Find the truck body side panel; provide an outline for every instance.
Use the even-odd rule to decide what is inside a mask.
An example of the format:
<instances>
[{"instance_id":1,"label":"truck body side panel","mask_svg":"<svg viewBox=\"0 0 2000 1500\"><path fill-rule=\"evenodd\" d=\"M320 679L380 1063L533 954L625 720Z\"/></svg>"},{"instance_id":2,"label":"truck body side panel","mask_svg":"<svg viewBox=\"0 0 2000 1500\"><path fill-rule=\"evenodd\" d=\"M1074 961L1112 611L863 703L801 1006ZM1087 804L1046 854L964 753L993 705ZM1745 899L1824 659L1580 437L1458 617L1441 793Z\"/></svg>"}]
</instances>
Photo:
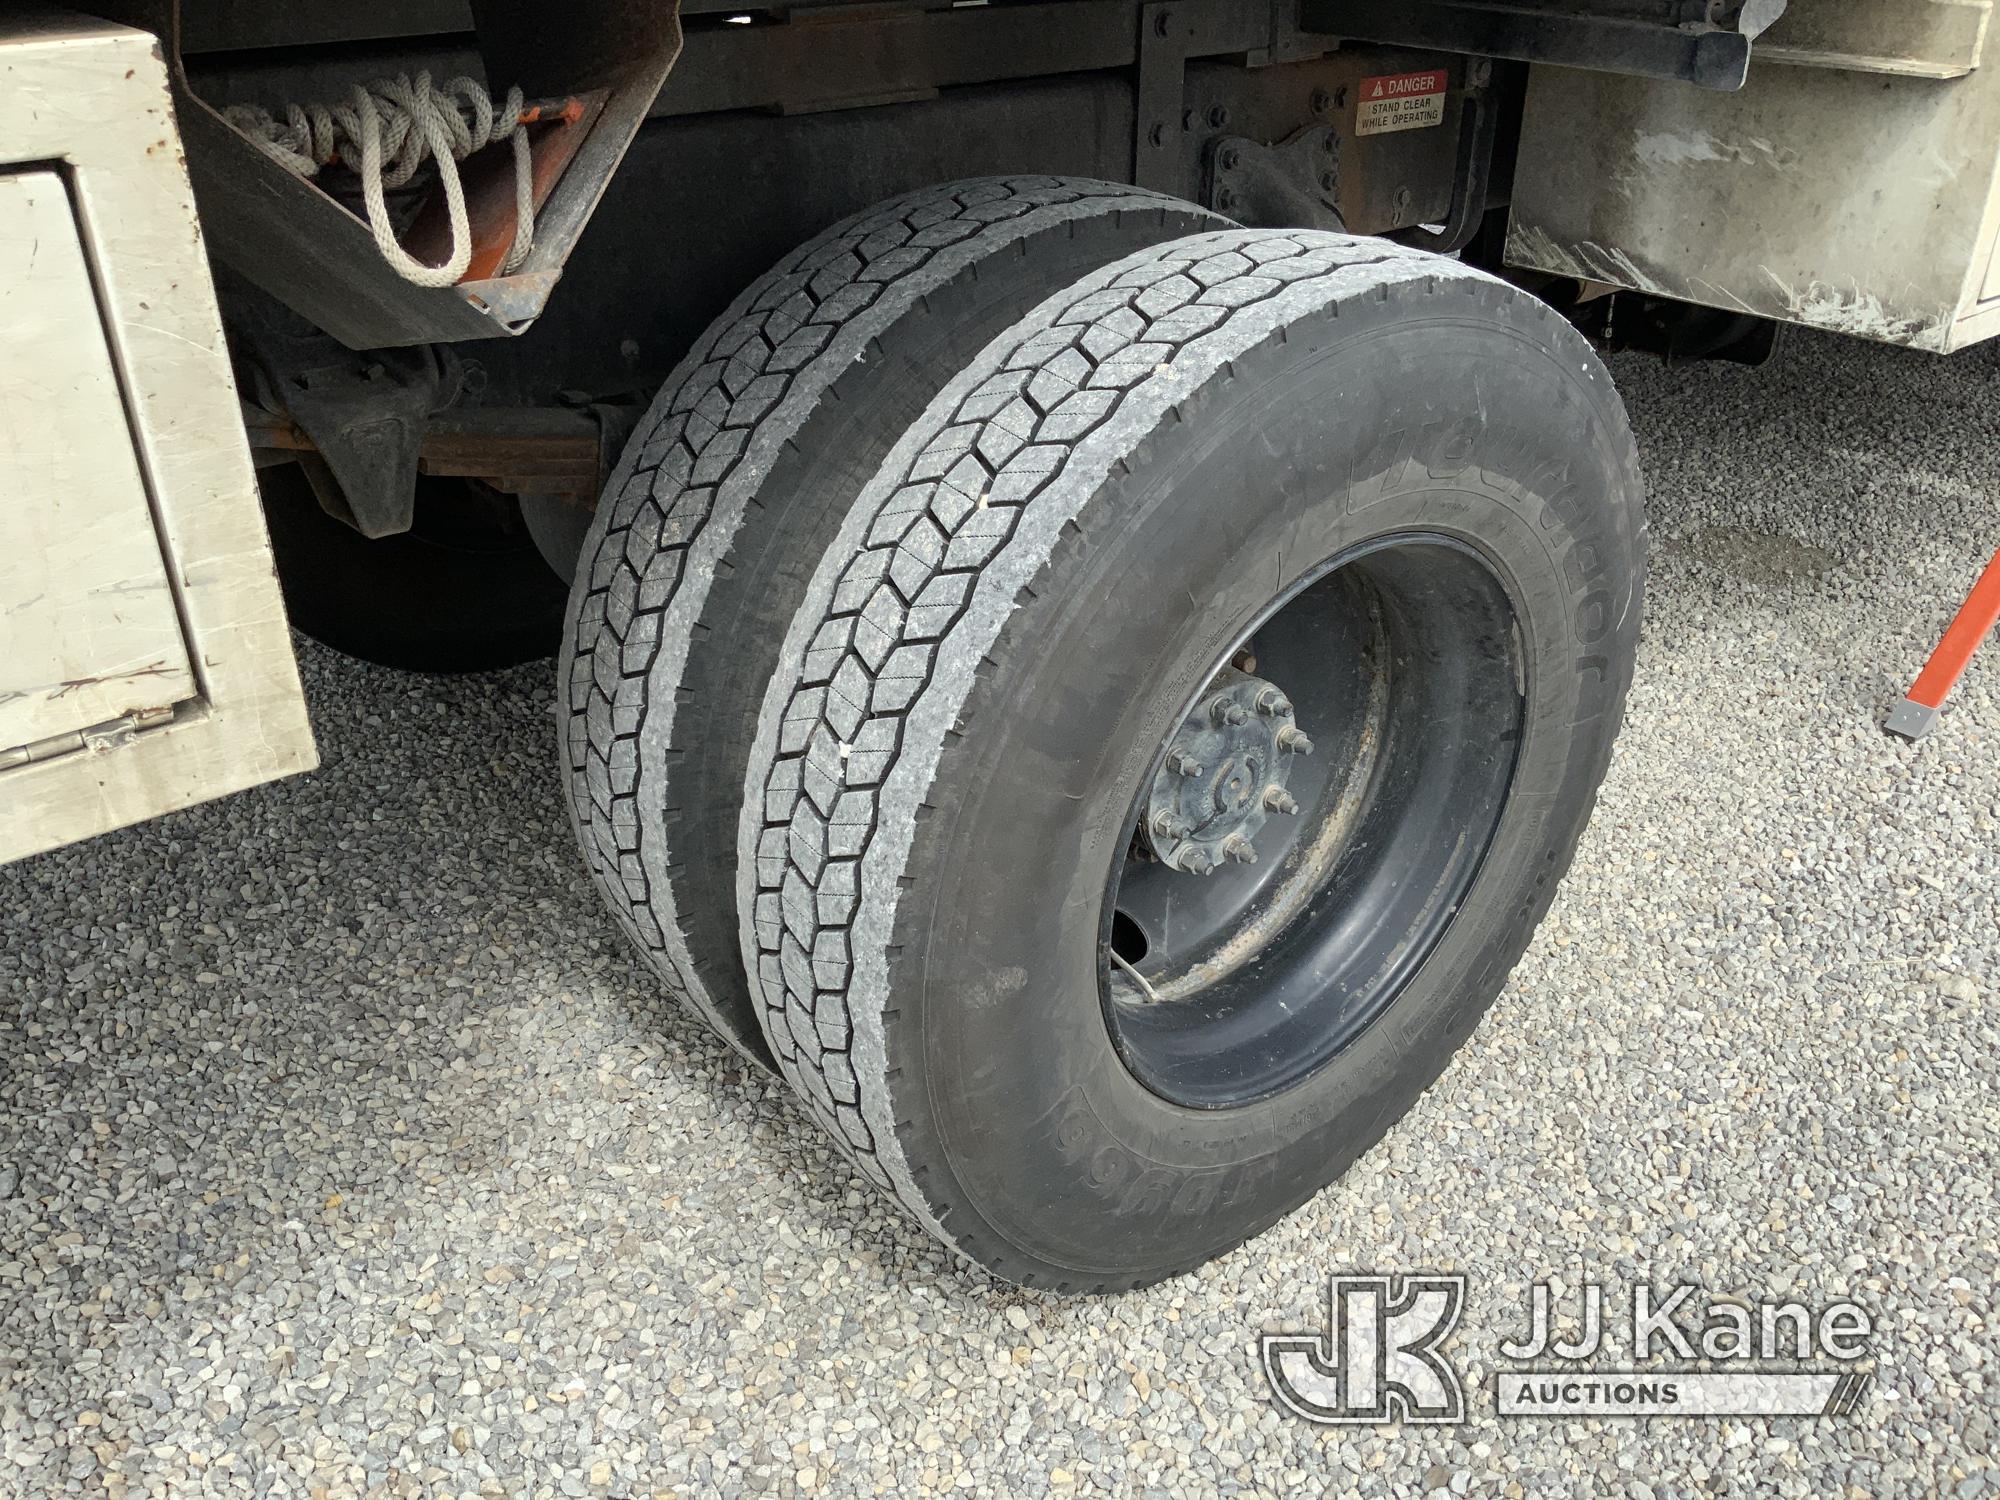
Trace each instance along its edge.
<instances>
[{"instance_id":1,"label":"truck body side panel","mask_svg":"<svg viewBox=\"0 0 2000 1500\"><path fill-rule=\"evenodd\" d=\"M313 766L314 749L242 427L240 408L158 48L151 36L100 21L10 18L0 39L0 251L10 369L0 381L0 599L5 602L0 717L0 860L35 852Z\"/></svg>"},{"instance_id":2,"label":"truck body side panel","mask_svg":"<svg viewBox=\"0 0 2000 1500\"><path fill-rule=\"evenodd\" d=\"M1964 67L1965 36L1931 49L1935 56L1883 54L1864 34L1845 41L1822 25L1813 42L1788 41L1790 14L1771 28L1741 92L1697 90L1658 80L1539 67L1530 73L1506 252L1509 264L1724 309L1942 352L2000 333L2000 287L1987 282L2000 213L1994 189L2000 141L2000 27L1978 30L1979 66Z\"/></svg>"}]
</instances>

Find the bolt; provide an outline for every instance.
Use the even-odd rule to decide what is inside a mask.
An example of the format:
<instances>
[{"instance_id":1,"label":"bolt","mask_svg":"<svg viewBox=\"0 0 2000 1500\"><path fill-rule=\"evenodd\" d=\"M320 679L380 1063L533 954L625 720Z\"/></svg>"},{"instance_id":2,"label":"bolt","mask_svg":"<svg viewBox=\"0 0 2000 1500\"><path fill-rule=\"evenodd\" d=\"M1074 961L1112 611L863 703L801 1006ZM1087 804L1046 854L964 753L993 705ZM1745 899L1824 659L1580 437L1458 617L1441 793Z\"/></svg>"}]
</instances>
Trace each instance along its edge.
<instances>
[{"instance_id":1,"label":"bolt","mask_svg":"<svg viewBox=\"0 0 2000 1500\"><path fill-rule=\"evenodd\" d=\"M1229 188L1221 188L1215 195L1215 206L1218 210L1226 212L1234 208L1236 201L1236 195Z\"/></svg>"},{"instance_id":2,"label":"bolt","mask_svg":"<svg viewBox=\"0 0 2000 1500\"><path fill-rule=\"evenodd\" d=\"M1183 850L1175 857L1175 867L1186 873L1205 874L1213 867L1206 850L1191 847Z\"/></svg>"},{"instance_id":3,"label":"bolt","mask_svg":"<svg viewBox=\"0 0 2000 1500\"><path fill-rule=\"evenodd\" d=\"M1167 757L1167 768L1176 774L1187 778L1198 777L1203 773L1204 767L1183 752L1171 751Z\"/></svg>"},{"instance_id":4,"label":"bolt","mask_svg":"<svg viewBox=\"0 0 2000 1500\"><path fill-rule=\"evenodd\" d=\"M1218 164L1223 171L1232 171L1238 166L1240 159L1239 152L1234 148L1227 148L1220 152L1218 158Z\"/></svg>"},{"instance_id":5,"label":"bolt","mask_svg":"<svg viewBox=\"0 0 2000 1500\"><path fill-rule=\"evenodd\" d=\"M1258 712L1262 715L1271 717L1290 718L1293 711L1292 706L1281 691L1273 687L1268 687L1259 692L1256 702Z\"/></svg>"},{"instance_id":6,"label":"bolt","mask_svg":"<svg viewBox=\"0 0 2000 1500\"><path fill-rule=\"evenodd\" d=\"M1298 803L1283 787L1273 784L1264 789L1263 804L1267 810L1283 815L1295 815L1298 810Z\"/></svg>"},{"instance_id":7,"label":"bolt","mask_svg":"<svg viewBox=\"0 0 2000 1500\"><path fill-rule=\"evenodd\" d=\"M1284 752L1308 756L1312 753L1313 746L1309 738L1295 726L1287 725L1280 730L1276 738L1277 747Z\"/></svg>"},{"instance_id":8,"label":"bolt","mask_svg":"<svg viewBox=\"0 0 2000 1500\"><path fill-rule=\"evenodd\" d=\"M1152 821L1154 836L1165 839L1178 839L1184 836L1189 830L1187 822L1171 813L1163 812L1156 815Z\"/></svg>"},{"instance_id":9,"label":"bolt","mask_svg":"<svg viewBox=\"0 0 2000 1500\"><path fill-rule=\"evenodd\" d=\"M1221 128L1228 124L1230 117L1230 111L1223 105L1219 103L1210 108L1207 117L1210 127Z\"/></svg>"},{"instance_id":10,"label":"bolt","mask_svg":"<svg viewBox=\"0 0 2000 1500\"><path fill-rule=\"evenodd\" d=\"M1310 106L1313 113L1318 114L1326 114L1334 102L1331 95L1325 88L1321 87L1313 90L1310 101Z\"/></svg>"},{"instance_id":11,"label":"bolt","mask_svg":"<svg viewBox=\"0 0 2000 1500\"><path fill-rule=\"evenodd\" d=\"M1393 206L1395 214L1400 218L1409 212L1413 199L1413 195L1409 186L1400 186L1396 191L1393 198Z\"/></svg>"},{"instance_id":12,"label":"bolt","mask_svg":"<svg viewBox=\"0 0 2000 1500\"><path fill-rule=\"evenodd\" d=\"M1223 853L1233 861L1245 864L1255 864L1257 857L1254 848L1248 839L1239 834L1229 836L1222 844Z\"/></svg>"},{"instance_id":13,"label":"bolt","mask_svg":"<svg viewBox=\"0 0 2000 1500\"><path fill-rule=\"evenodd\" d=\"M1219 725L1237 726L1248 721L1249 713L1239 704L1227 698L1218 698L1211 703L1210 711L1212 719Z\"/></svg>"}]
</instances>

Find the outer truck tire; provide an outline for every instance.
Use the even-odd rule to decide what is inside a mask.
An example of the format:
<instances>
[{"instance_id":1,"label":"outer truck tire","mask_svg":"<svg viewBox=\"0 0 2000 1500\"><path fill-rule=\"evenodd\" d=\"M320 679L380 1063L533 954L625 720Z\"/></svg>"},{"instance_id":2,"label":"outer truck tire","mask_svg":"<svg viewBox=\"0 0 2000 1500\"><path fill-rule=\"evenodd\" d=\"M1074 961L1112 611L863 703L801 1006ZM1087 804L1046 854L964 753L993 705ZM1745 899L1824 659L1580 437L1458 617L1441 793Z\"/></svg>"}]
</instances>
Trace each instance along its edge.
<instances>
[{"instance_id":1,"label":"outer truck tire","mask_svg":"<svg viewBox=\"0 0 2000 1500\"><path fill-rule=\"evenodd\" d=\"M1581 336L1541 303L1484 273L1380 241L1314 232L1230 230L1140 250L1040 305L968 363L910 427L853 501L805 587L757 715L736 858L745 965L777 1066L862 1169L935 1235L1002 1278L1068 1292L1118 1291L1185 1272L1257 1233L1335 1179L1414 1103L1488 1008L1557 890L1605 773L1633 671L1645 535L1634 443L1606 372Z\"/></svg>"}]
</instances>

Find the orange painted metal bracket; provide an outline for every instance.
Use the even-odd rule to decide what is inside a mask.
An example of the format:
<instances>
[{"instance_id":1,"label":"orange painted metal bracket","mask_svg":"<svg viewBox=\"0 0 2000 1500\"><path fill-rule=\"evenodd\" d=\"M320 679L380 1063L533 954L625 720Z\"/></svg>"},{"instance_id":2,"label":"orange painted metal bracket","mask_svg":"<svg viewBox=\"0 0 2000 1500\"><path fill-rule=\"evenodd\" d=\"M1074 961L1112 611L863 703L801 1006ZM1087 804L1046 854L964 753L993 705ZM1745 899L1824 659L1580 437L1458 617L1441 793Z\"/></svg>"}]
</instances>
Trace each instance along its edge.
<instances>
[{"instance_id":1,"label":"orange painted metal bracket","mask_svg":"<svg viewBox=\"0 0 2000 1500\"><path fill-rule=\"evenodd\" d=\"M1945 700L1980 644L2000 618L2000 552L1986 566L1906 696L1889 714L1884 725L1886 731L1914 740L1931 731Z\"/></svg>"},{"instance_id":2,"label":"orange painted metal bracket","mask_svg":"<svg viewBox=\"0 0 2000 1500\"><path fill-rule=\"evenodd\" d=\"M503 142L474 153L463 162L461 171L473 244L472 255L459 283L478 282L504 275L504 261L513 244L517 225L515 167L511 143ZM531 127L531 203L538 215L589 133L609 95L602 89L560 101L538 101L524 108L519 119ZM449 258L452 238L444 193L433 192L402 239L405 250L426 264L439 265Z\"/></svg>"}]
</instances>

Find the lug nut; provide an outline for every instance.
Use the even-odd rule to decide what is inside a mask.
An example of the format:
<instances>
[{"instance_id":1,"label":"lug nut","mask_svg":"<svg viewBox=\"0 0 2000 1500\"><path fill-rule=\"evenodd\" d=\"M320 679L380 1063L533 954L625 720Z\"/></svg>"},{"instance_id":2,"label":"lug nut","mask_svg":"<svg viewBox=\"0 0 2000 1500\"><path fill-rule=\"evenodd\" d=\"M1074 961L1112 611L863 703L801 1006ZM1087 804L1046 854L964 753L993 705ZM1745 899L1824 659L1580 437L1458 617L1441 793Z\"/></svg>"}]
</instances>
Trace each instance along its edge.
<instances>
[{"instance_id":1,"label":"lug nut","mask_svg":"<svg viewBox=\"0 0 2000 1500\"><path fill-rule=\"evenodd\" d=\"M1246 864L1255 864L1257 857L1254 848L1248 839L1239 834L1228 837L1222 844L1222 850L1227 857L1236 862Z\"/></svg>"},{"instance_id":2,"label":"lug nut","mask_svg":"<svg viewBox=\"0 0 2000 1500\"><path fill-rule=\"evenodd\" d=\"M1280 730L1276 738L1277 747L1283 752L1309 756L1312 752L1313 746L1309 738L1295 726L1288 725Z\"/></svg>"},{"instance_id":3,"label":"lug nut","mask_svg":"<svg viewBox=\"0 0 2000 1500\"><path fill-rule=\"evenodd\" d=\"M1181 751L1170 751L1166 759L1167 768L1175 774L1190 778L1200 776L1205 768Z\"/></svg>"},{"instance_id":4,"label":"lug nut","mask_svg":"<svg viewBox=\"0 0 2000 1500\"><path fill-rule=\"evenodd\" d=\"M1268 688L1260 692L1256 701L1258 712L1265 716L1271 717L1290 718L1293 712L1292 706L1283 693L1275 688Z\"/></svg>"},{"instance_id":5,"label":"lug nut","mask_svg":"<svg viewBox=\"0 0 2000 1500\"><path fill-rule=\"evenodd\" d=\"M1212 865L1207 852L1199 848L1189 848L1180 852L1175 861L1175 866L1186 873L1207 874Z\"/></svg>"},{"instance_id":6,"label":"lug nut","mask_svg":"<svg viewBox=\"0 0 2000 1500\"><path fill-rule=\"evenodd\" d=\"M1274 784L1266 788L1263 799L1264 806L1269 811L1284 815L1295 815L1298 810L1298 802L1283 788Z\"/></svg>"},{"instance_id":7,"label":"lug nut","mask_svg":"<svg viewBox=\"0 0 2000 1500\"><path fill-rule=\"evenodd\" d=\"M1249 714L1240 704L1226 698L1219 698L1211 704L1211 718L1219 725L1238 726L1248 721Z\"/></svg>"},{"instance_id":8,"label":"lug nut","mask_svg":"<svg viewBox=\"0 0 2000 1500\"><path fill-rule=\"evenodd\" d=\"M1169 813L1162 813L1155 816L1152 822L1152 828L1156 837L1168 839L1177 839L1183 837L1189 830L1187 822Z\"/></svg>"}]
</instances>

